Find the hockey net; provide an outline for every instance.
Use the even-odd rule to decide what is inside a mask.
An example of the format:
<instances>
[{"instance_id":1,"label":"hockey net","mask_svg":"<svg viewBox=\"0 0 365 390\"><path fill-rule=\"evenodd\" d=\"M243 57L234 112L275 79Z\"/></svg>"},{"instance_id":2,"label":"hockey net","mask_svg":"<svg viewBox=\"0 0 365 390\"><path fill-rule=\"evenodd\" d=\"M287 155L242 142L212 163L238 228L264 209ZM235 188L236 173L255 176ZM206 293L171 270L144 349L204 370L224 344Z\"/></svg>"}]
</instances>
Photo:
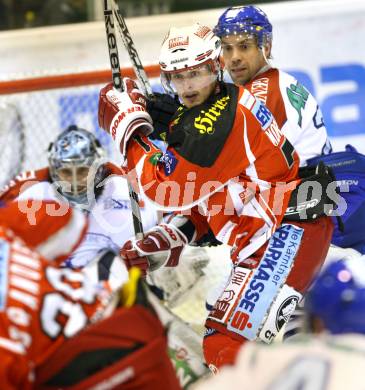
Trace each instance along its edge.
<instances>
[{"instance_id":1,"label":"hockey net","mask_svg":"<svg viewBox=\"0 0 365 390\"><path fill-rule=\"evenodd\" d=\"M108 152L109 156L114 160L118 158L115 150L107 134L99 129L97 118L98 95L101 87L111 80L111 70L96 71L70 74L58 74L4 81L0 81L0 145L2 152L0 163L2 170L0 177L0 186L22 170L37 169L47 165L47 150L49 145L62 130L73 124L91 131L96 135ZM146 67L149 74L156 82L159 71L157 66ZM123 75L134 78L131 68L122 69Z\"/></svg>"},{"instance_id":2,"label":"hockey net","mask_svg":"<svg viewBox=\"0 0 365 390\"><path fill-rule=\"evenodd\" d=\"M0 163L1 168L0 177L0 185L1 189L12 178L24 170L37 169L47 166L47 151L50 144L62 130L73 124L93 132L107 151L109 158L115 162L120 160L119 155L107 134L98 127L97 111L98 99L100 88L111 80L111 70L106 70L78 73L43 75L39 77L23 78L7 81L0 81L0 146L1 150ZM178 296L173 296L170 302L175 302L170 309L201 333L207 312L205 308L206 294L224 279L229 271L229 255L226 247L208 249L209 263L201 269L195 269L192 276L186 271L174 280L175 286L170 286L172 290L189 292ZM159 67L154 65L144 67L154 89L160 89L159 80ZM126 68L121 70L123 75L134 78L133 68ZM187 261L186 266L191 269L191 265Z\"/></svg>"}]
</instances>

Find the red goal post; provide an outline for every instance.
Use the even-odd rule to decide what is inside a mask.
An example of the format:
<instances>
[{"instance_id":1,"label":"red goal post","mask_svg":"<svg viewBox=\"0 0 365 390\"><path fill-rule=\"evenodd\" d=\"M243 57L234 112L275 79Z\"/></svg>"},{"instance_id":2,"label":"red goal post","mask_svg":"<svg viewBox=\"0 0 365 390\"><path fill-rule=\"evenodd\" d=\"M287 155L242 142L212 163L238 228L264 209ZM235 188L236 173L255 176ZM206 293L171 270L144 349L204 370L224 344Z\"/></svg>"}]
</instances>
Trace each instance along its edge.
<instances>
[{"instance_id":1,"label":"red goal post","mask_svg":"<svg viewBox=\"0 0 365 390\"><path fill-rule=\"evenodd\" d=\"M85 86L90 85L103 84L111 82L111 70L98 70L79 73L59 74L17 79L5 81L0 81L0 95L4 95L18 93L32 92L44 90ZM154 78L159 77L160 69L158 65L151 65L143 67L150 78ZM123 76L126 77L135 78L134 70L130 67L121 69Z\"/></svg>"}]
</instances>

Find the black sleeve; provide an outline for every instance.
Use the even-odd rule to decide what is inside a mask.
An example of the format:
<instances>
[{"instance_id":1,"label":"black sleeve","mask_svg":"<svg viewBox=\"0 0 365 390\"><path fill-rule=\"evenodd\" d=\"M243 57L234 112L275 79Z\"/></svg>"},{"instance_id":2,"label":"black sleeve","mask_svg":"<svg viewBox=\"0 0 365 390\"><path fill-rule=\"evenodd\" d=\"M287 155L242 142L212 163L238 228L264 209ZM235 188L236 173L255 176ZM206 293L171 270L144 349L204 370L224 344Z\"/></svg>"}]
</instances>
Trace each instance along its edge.
<instances>
[{"instance_id":1,"label":"black sleeve","mask_svg":"<svg viewBox=\"0 0 365 390\"><path fill-rule=\"evenodd\" d=\"M180 105L177 96L173 97L168 94L154 93L154 99L147 99L147 110L151 117L153 121L153 125L154 129L153 133L149 137L153 140L160 140L165 141L168 133L170 121Z\"/></svg>"}]
</instances>

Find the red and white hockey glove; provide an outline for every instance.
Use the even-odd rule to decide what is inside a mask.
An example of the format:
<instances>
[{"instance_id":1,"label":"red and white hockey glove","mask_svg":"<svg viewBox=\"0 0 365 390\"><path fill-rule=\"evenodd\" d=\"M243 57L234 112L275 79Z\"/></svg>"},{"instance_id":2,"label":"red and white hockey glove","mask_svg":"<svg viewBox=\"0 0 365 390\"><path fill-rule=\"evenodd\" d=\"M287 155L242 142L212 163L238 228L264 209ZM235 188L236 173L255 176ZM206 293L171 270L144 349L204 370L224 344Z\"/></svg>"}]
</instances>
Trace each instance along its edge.
<instances>
[{"instance_id":1,"label":"red and white hockey glove","mask_svg":"<svg viewBox=\"0 0 365 390\"><path fill-rule=\"evenodd\" d=\"M148 270L152 271L164 265L168 267L174 267L178 265L181 254L188 241L187 237L176 227L170 224L159 224L146 233L144 238L139 240L133 239L126 242L120 251L120 255L126 263L128 269L133 266L140 268L144 276Z\"/></svg>"},{"instance_id":2,"label":"red and white hockey glove","mask_svg":"<svg viewBox=\"0 0 365 390\"><path fill-rule=\"evenodd\" d=\"M99 126L108 132L112 137L118 148L119 147L123 157L126 157L127 142L136 131L141 132L147 136L153 131L152 120L150 116L146 111L146 100L143 94L138 88L137 84L131 78L123 78L124 92L120 92L114 89L111 83L102 88L99 95L99 101L98 114Z\"/></svg>"}]
</instances>

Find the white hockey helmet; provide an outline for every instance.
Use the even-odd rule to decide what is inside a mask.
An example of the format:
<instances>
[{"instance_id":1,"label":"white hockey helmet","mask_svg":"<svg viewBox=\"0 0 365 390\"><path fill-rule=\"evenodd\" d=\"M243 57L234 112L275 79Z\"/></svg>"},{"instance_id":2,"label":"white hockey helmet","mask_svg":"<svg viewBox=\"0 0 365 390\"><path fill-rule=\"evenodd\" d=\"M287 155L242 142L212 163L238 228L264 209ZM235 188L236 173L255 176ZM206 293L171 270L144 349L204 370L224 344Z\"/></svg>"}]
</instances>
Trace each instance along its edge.
<instances>
[{"instance_id":1,"label":"white hockey helmet","mask_svg":"<svg viewBox=\"0 0 365 390\"><path fill-rule=\"evenodd\" d=\"M209 66L213 74L218 77L220 68L219 59L221 48L221 43L220 38L216 36L210 28L198 23L189 26L177 28L171 28L161 47L159 61L161 72L161 81L165 90L172 92L170 85L170 79L169 75L193 69L205 64Z\"/></svg>"}]
</instances>

